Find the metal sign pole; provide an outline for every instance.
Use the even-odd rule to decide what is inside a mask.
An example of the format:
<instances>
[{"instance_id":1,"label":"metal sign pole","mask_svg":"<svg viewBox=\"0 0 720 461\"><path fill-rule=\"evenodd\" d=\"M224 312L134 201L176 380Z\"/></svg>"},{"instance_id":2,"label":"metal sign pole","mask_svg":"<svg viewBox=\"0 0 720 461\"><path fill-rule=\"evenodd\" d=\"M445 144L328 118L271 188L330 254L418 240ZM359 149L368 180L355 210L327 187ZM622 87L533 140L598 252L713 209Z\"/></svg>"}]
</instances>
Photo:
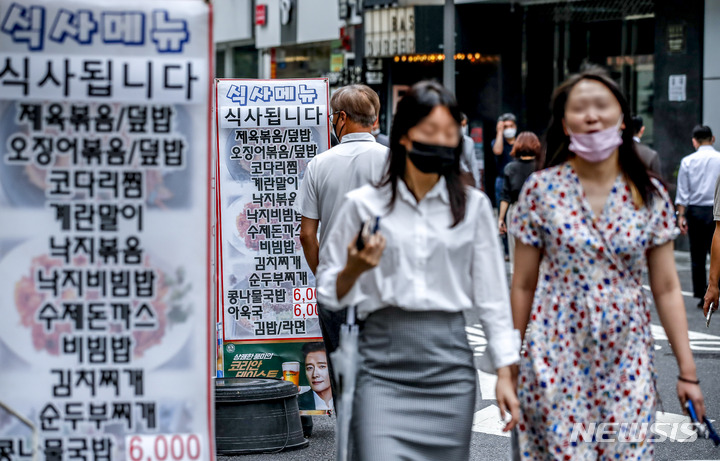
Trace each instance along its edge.
<instances>
[{"instance_id":1,"label":"metal sign pole","mask_svg":"<svg viewBox=\"0 0 720 461\"><path fill-rule=\"evenodd\" d=\"M443 62L443 84L451 93L455 94L455 64L454 60L455 48L455 11L454 0L445 0L444 11L444 50L445 58Z\"/></svg>"}]
</instances>

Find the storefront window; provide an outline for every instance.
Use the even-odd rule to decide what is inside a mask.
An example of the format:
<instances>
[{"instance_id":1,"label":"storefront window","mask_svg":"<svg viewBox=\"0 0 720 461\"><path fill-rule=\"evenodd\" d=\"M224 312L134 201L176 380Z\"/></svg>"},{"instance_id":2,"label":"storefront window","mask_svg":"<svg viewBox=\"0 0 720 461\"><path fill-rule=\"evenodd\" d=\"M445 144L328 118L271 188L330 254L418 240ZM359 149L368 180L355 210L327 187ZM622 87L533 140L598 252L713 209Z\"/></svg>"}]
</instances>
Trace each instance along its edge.
<instances>
[{"instance_id":1,"label":"storefront window","mask_svg":"<svg viewBox=\"0 0 720 461\"><path fill-rule=\"evenodd\" d=\"M232 75L228 76L234 78L258 78L258 52L254 47L250 46L251 47L234 47L232 50L232 63L233 61Z\"/></svg>"},{"instance_id":2,"label":"storefront window","mask_svg":"<svg viewBox=\"0 0 720 461\"><path fill-rule=\"evenodd\" d=\"M215 78L221 78L225 77L225 50L217 50L215 56Z\"/></svg>"},{"instance_id":3,"label":"storefront window","mask_svg":"<svg viewBox=\"0 0 720 461\"><path fill-rule=\"evenodd\" d=\"M314 78L326 74L330 71L331 53L331 45L327 43L326 43L299 46L289 46L276 49L275 59L277 64L277 78Z\"/></svg>"},{"instance_id":4,"label":"storefront window","mask_svg":"<svg viewBox=\"0 0 720 461\"><path fill-rule=\"evenodd\" d=\"M614 78L621 83L624 94L627 96L633 115L640 115L643 119L645 130L642 140L644 144L653 145L654 138L653 134L654 120L653 102L654 94L654 55L636 55L634 56L622 56L608 57L606 64L611 71Z\"/></svg>"}]
</instances>

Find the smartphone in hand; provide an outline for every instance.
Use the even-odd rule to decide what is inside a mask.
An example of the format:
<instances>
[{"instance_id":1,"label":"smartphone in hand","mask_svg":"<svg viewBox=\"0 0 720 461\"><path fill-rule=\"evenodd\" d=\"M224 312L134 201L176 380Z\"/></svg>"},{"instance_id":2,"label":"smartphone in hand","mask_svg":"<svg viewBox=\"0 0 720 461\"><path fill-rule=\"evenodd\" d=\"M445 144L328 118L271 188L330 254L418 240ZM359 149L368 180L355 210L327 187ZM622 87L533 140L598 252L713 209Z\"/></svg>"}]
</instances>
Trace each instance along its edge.
<instances>
[{"instance_id":1,"label":"smartphone in hand","mask_svg":"<svg viewBox=\"0 0 720 461\"><path fill-rule=\"evenodd\" d=\"M375 234L379 229L379 221L381 217L377 216L368 220L361 224L359 233L356 242L356 247L358 251L362 251L365 246L365 244L373 234Z\"/></svg>"},{"instance_id":2,"label":"smartphone in hand","mask_svg":"<svg viewBox=\"0 0 720 461\"><path fill-rule=\"evenodd\" d=\"M711 320L714 310L714 303L711 303L709 307L708 313L706 317L706 327L709 328Z\"/></svg>"}]
</instances>

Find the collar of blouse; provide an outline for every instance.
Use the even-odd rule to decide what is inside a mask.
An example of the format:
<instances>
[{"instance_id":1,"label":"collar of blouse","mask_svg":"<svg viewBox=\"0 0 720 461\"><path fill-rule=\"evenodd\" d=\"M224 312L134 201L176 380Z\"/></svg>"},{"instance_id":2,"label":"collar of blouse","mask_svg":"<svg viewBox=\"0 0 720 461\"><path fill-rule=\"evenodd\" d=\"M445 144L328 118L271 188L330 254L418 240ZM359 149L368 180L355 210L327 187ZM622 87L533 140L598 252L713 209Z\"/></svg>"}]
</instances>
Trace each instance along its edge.
<instances>
[{"instance_id":1,"label":"collar of blouse","mask_svg":"<svg viewBox=\"0 0 720 461\"><path fill-rule=\"evenodd\" d=\"M440 176L439 180L427 194L423 198L420 202L437 197L441 199L444 203L449 204L449 195L447 189L445 177ZM414 195L409 189L403 179L398 179L398 191L400 197L414 207L418 206L419 204Z\"/></svg>"}]
</instances>

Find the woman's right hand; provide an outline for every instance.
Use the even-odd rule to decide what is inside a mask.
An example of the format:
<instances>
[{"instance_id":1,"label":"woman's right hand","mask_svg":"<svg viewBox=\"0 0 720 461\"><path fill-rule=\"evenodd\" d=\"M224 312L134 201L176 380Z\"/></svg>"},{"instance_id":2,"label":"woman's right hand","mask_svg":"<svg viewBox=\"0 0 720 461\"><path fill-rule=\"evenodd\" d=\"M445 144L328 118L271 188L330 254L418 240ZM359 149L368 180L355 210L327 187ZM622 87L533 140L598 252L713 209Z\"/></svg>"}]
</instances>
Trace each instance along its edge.
<instances>
[{"instance_id":1,"label":"woman's right hand","mask_svg":"<svg viewBox=\"0 0 720 461\"><path fill-rule=\"evenodd\" d=\"M513 365L500 368L497 370L496 397L500 411L501 418L505 424L502 432L507 432L513 429L519 421L520 407L516 389L516 382L513 376L514 372L512 368L517 366ZM510 418L506 420L506 413L510 413Z\"/></svg>"},{"instance_id":2,"label":"woman's right hand","mask_svg":"<svg viewBox=\"0 0 720 461\"><path fill-rule=\"evenodd\" d=\"M703 422L706 413L703 394L700 388L699 384L688 383L682 381L678 381L677 388L678 397L685 413L688 414L688 412L685 408L685 405L688 400L692 401L697 417L700 422Z\"/></svg>"},{"instance_id":3,"label":"woman's right hand","mask_svg":"<svg viewBox=\"0 0 720 461\"><path fill-rule=\"evenodd\" d=\"M358 251L356 247L356 238L348 245L347 252L347 261L343 270L338 274L336 282L336 294L339 301L348 294L359 277L362 273L377 266L379 263L386 244L386 240L379 231L370 237L361 251Z\"/></svg>"},{"instance_id":4,"label":"woman's right hand","mask_svg":"<svg viewBox=\"0 0 720 461\"><path fill-rule=\"evenodd\" d=\"M386 245L386 239L379 231L370 237L361 251L358 251L356 245L356 238L347 246L347 262L345 268L346 272L358 276L362 273L377 266L379 263Z\"/></svg>"}]
</instances>

